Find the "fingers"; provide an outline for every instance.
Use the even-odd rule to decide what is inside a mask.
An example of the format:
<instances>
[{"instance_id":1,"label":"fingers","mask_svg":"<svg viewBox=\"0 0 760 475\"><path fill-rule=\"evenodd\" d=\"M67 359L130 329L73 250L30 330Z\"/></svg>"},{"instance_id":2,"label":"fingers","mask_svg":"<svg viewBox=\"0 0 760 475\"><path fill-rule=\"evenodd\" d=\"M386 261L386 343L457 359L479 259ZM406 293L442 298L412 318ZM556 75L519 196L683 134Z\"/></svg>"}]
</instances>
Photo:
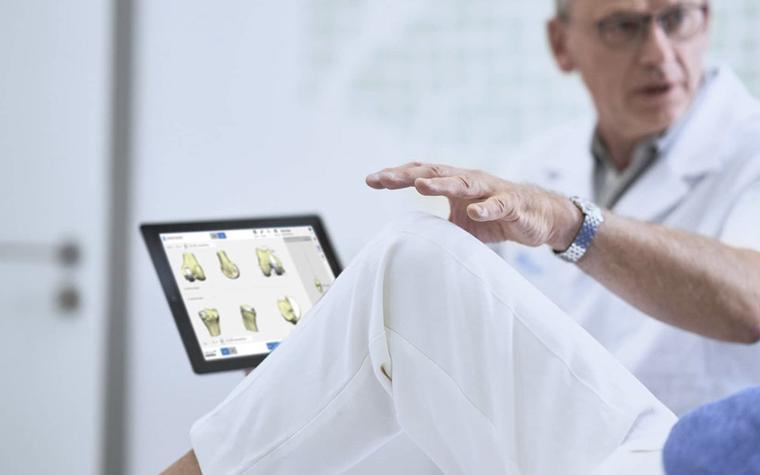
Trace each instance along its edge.
<instances>
[{"instance_id":1,"label":"fingers","mask_svg":"<svg viewBox=\"0 0 760 475\"><path fill-rule=\"evenodd\" d=\"M377 189L381 189L385 188L390 189L395 189L402 188L406 186L411 186L411 184L404 185L404 182L409 180L406 177L407 171L414 168L422 167L424 165L420 162L409 162L409 163L396 167L386 168L380 171L367 176L365 182L371 187Z\"/></svg>"},{"instance_id":2,"label":"fingers","mask_svg":"<svg viewBox=\"0 0 760 475\"><path fill-rule=\"evenodd\" d=\"M415 180L414 185L419 193L428 196L444 196L455 199L473 199L484 198L488 193L487 187L483 180L472 174L457 174L452 176L431 178L419 178Z\"/></svg>"},{"instance_id":3,"label":"fingers","mask_svg":"<svg viewBox=\"0 0 760 475\"><path fill-rule=\"evenodd\" d=\"M416 178L428 178L448 176L461 171L454 168L442 165L425 164L418 162L411 162L401 166L385 169L367 176L366 183L371 187L377 189L396 189L414 186Z\"/></svg>"},{"instance_id":4,"label":"fingers","mask_svg":"<svg viewBox=\"0 0 760 475\"><path fill-rule=\"evenodd\" d=\"M484 201L468 205L466 210L468 217L474 221L482 222L498 220L515 221L518 219L518 215L515 203L508 199L507 195L502 194L493 196Z\"/></svg>"}]
</instances>

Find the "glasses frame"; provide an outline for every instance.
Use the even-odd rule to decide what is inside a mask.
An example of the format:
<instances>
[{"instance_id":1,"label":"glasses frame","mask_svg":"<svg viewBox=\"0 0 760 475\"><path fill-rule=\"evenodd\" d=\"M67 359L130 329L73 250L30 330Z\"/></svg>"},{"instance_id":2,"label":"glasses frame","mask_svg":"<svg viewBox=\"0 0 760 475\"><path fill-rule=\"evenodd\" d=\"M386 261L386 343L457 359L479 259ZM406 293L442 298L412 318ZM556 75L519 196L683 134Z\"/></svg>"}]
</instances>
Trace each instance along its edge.
<instances>
[{"instance_id":1,"label":"glasses frame","mask_svg":"<svg viewBox=\"0 0 760 475\"><path fill-rule=\"evenodd\" d=\"M679 41L686 41L705 31L707 27L710 14L710 8L708 3L686 2L681 2L662 8L655 12L645 14L620 12L611 14L592 23L598 38L608 47L612 49L624 49L641 45L650 34L655 22L670 40ZM664 23L668 15L678 8L698 10L703 14L703 23L699 28L685 36L674 35L666 30ZM628 15L632 18L636 19L639 26L637 33L629 40L617 42L609 40L605 33L607 23L623 14ZM572 19L568 12L562 12L558 18L565 23L570 23Z\"/></svg>"}]
</instances>

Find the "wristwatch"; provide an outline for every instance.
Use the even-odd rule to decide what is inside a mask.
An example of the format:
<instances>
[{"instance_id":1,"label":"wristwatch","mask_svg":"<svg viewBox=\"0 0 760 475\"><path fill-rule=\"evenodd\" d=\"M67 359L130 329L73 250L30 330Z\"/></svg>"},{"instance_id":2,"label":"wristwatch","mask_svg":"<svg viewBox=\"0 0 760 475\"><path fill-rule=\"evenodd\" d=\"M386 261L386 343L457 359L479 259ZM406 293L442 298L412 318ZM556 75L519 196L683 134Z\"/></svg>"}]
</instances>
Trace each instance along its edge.
<instances>
[{"instance_id":1,"label":"wristwatch","mask_svg":"<svg viewBox=\"0 0 760 475\"><path fill-rule=\"evenodd\" d=\"M593 203L587 200L574 196L569 199L584 215L583 223L579 231L574 240L567 250L563 251L554 251L559 258L571 263L576 263L582 258L589 248L598 231L599 228L604 221L602 210Z\"/></svg>"}]
</instances>

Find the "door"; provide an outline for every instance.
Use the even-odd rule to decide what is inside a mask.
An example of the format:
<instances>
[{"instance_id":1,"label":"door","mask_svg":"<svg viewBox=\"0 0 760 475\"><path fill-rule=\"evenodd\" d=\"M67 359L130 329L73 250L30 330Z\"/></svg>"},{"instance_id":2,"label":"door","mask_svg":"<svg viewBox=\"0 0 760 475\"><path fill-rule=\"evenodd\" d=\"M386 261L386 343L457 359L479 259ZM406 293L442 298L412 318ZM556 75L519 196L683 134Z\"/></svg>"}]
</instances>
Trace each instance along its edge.
<instances>
[{"instance_id":1,"label":"door","mask_svg":"<svg viewBox=\"0 0 760 475\"><path fill-rule=\"evenodd\" d=\"M0 392L0 474L97 473L100 469L105 323L103 315L107 268L104 257L107 226L108 172L110 5L104 1L0 1L0 170L4 182L0 191Z\"/></svg>"}]
</instances>

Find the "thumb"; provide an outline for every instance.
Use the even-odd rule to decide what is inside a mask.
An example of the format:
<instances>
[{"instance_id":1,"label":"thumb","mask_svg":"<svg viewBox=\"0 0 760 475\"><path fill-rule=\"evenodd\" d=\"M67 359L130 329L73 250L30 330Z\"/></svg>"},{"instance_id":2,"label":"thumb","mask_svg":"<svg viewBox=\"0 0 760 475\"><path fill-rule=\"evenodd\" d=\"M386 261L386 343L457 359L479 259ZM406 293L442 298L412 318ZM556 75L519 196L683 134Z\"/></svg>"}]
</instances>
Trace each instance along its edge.
<instances>
[{"instance_id":1,"label":"thumb","mask_svg":"<svg viewBox=\"0 0 760 475\"><path fill-rule=\"evenodd\" d=\"M468 205L467 210L467 214L470 219L480 222L492 221L501 219L514 220L516 216L514 208L506 202L502 196L493 196L484 201Z\"/></svg>"}]
</instances>

